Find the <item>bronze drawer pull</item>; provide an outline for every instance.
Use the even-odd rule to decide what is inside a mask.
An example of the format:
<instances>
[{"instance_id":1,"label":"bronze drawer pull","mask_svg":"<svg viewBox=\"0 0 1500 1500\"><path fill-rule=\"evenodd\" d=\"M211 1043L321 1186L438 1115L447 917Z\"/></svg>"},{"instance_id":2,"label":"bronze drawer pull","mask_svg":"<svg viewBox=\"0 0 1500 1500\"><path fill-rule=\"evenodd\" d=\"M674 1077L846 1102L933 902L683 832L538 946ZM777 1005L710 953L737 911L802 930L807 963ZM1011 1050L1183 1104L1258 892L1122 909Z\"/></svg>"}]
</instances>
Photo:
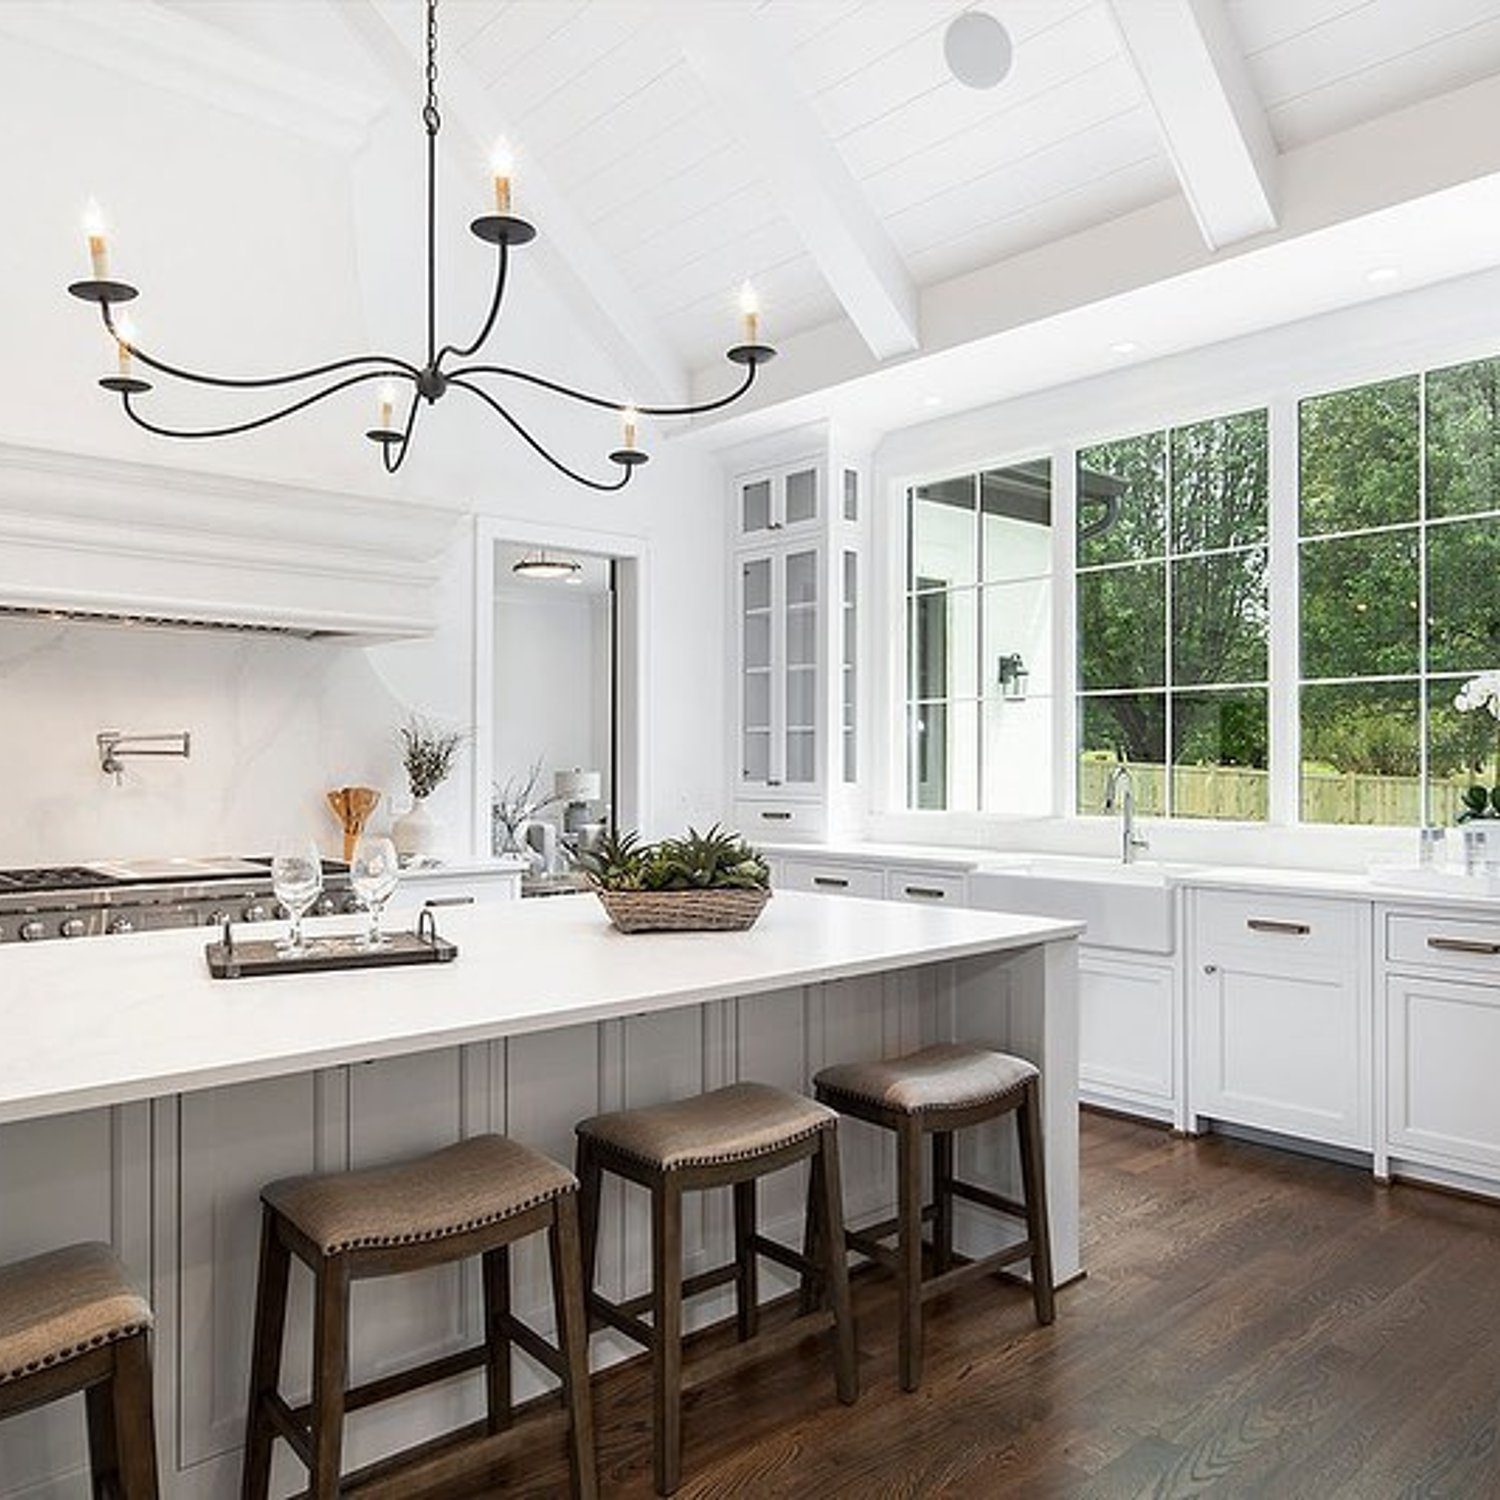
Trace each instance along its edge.
<instances>
[{"instance_id":1,"label":"bronze drawer pull","mask_svg":"<svg viewBox=\"0 0 1500 1500\"><path fill-rule=\"evenodd\" d=\"M847 878L816 875L813 878L813 884L817 886L835 889L847 889L850 883Z\"/></svg>"},{"instance_id":2,"label":"bronze drawer pull","mask_svg":"<svg viewBox=\"0 0 1500 1500\"><path fill-rule=\"evenodd\" d=\"M947 893L942 889L931 887L907 885L903 889L906 895L917 898L934 899L943 899Z\"/></svg>"},{"instance_id":3,"label":"bronze drawer pull","mask_svg":"<svg viewBox=\"0 0 1500 1500\"><path fill-rule=\"evenodd\" d=\"M1246 925L1251 931L1301 936L1310 934L1311 928L1305 923L1255 918L1249 918Z\"/></svg>"},{"instance_id":4,"label":"bronze drawer pull","mask_svg":"<svg viewBox=\"0 0 1500 1500\"><path fill-rule=\"evenodd\" d=\"M760 816L763 820L776 821L790 821L792 817L792 813L785 811L761 811Z\"/></svg>"},{"instance_id":5,"label":"bronze drawer pull","mask_svg":"<svg viewBox=\"0 0 1500 1500\"><path fill-rule=\"evenodd\" d=\"M1441 951L1490 956L1500 955L1500 942L1485 941L1435 936L1427 939L1428 948Z\"/></svg>"}]
</instances>

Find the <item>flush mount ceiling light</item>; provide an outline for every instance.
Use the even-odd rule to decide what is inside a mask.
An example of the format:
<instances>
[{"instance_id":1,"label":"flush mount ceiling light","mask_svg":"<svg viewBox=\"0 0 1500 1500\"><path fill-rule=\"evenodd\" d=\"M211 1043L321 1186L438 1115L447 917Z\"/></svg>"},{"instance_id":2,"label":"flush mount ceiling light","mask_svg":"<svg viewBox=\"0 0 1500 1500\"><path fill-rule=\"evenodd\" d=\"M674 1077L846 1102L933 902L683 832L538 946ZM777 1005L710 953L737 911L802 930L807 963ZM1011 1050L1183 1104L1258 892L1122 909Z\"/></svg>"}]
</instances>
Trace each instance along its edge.
<instances>
[{"instance_id":1,"label":"flush mount ceiling light","mask_svg":"<svg viewBox=\"0 0 1500 1500\"><path fill-rule=\"evenodd\" d=\"M529 579L574 582L579 581L583 564L573 559L548 557L543 550L536 554L521 558L512 565L512 574Z\"/></svg>"},{"instance_id":2,"label":"flush mount ceiling light","mask_svg":"<svg viewBox=\"0 0 1500 1500\"><path fill-rule=\"evenodd\" d=\"M641 406L584 392L532 372L502 365L469 362L483 347L496 324L506 284L509 253L535 239L535 227L511 213L511 171L507 158L493 163L494 211L472 221L471 232L496 251L495 289L478 335L465 345L438 344L436 298L436 219L437 141L441 123L437 94L437 0L426 0L425 99L421 116L427 139L426 178L426 352L420 363L381 353L358 355L279 375L231 377L206 374L171 364L145 351L123 318L115 319L114 308L137 297L137 287L110 277L105 226L94 206L85 220L92 276L68 287L74 296L97 305L117 349L118 370L100 380L100 386L119 395L127 418L155 436L182 439L220 438L247 433L291 416L356 386L378 383L378 424L365 434L380 449L385 470L394 474L406 459L422 403L432 406L450 390L462 390L488 408L539 456L573 481L599 491L620 490L649 456L637 447L639 417L687 417L725 408L748 392L760 366L774 357L775 349L759 341L759 308L748 282L741 292L743 340L728 350L726 358L745 369L742 382L724 397L702 403L672 406ZM623 442L609 457L618 470L610 481L588 477L553 455L484 384L519 382L574 402L619 414ZM193 385L240 392L282 390L296 397L268 413L226 425L189 429L163 426L141 414L135 402L152 390L152 382L136 371L137 362L149 372Z\"/></svg>"},{"instance_id":3,"label":"flush mount ceiling light","mask_svg":"<svg viewBox=\"0 0 1500 1500\"><path fill-rule=\"evenodd\" d=\"M971 10L962 13L949 23L944 35L944 56L950 71L959 82L973 89L988 89L997 86L1009 73L1013 59L1013 48L1008 32L998 19L984 11Z\"/></svg>"}]
</instances>

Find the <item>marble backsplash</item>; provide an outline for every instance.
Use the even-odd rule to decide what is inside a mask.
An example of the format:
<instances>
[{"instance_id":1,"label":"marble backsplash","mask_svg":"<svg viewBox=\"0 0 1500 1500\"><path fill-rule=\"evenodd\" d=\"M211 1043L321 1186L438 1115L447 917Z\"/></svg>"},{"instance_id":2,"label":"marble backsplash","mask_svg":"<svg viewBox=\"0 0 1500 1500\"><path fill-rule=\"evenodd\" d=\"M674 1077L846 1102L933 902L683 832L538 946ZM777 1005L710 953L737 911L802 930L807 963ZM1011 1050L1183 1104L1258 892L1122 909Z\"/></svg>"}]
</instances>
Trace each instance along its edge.
<instances>
[{"instance_id":1,"label":"marble backsplash","mask_svg":"<svg viewBox=\"0 0 1500 1500\"><path fill-rule=\"evenodd\" d=\"M339 851L338 827L323 798L326 788L358 783L379 787L386 794L373 826L383 826L407 805L394 732L407 711L375 668L370 651L345 644L246 635L24 620L0 620L0 866L77 862L100 858L265 852L283 831L307 830L330 855ZM130 761L121 786L100 770L95 737L102 728L136 733L191 732L191 758ZM461 797L450 783L434 797L434 810L462 837Z\"/></svg>"}]
</instances>

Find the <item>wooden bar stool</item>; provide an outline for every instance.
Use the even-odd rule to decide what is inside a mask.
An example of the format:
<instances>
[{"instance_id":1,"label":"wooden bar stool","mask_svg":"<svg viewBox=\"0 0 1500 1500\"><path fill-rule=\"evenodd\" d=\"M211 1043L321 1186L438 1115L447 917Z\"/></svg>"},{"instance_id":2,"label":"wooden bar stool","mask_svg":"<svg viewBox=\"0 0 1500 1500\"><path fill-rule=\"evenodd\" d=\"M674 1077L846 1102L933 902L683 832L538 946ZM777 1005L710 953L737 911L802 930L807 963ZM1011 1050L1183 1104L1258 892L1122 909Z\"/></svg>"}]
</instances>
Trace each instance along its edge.
<instances>
[{"instance_id":1,"label":"wooden bar stool","mask_svg":"<svg viewBox=\"0 0 1500 1500\"><path fill-rule=\"evenodd\" d=\"M79 1393L85 1393L91 1476L95 1497L120 1496L125 1500L155 1500L158 1495L149 1341L153 1318L149 1304L132 1287L122 1266L108 1245L84 1242L0 1267L0 1419Z\"/></svg>"},{"instance_id":2,"label":"wooden bar stool","mask_svg":"<svg viewBox=\"0 0 1500 1500\"><path fill-rule=\"evenodd\" d=\"M528 1147L499 1136L485 1134L403 1163L359 1171L303 1176L273 1183L262 1192L264 1213L246 1449L241 1491L243 1500L267 1500L274 1440L283 1437L309 1470L311 1500L354 1494L391 1500L417 1493L470 1493L463 1482L549 1430L567 1428L574 1497L589 1500L597 1493L575 1180L567 1169ZM346 1390L350 1282L447 1264L482 1255L485 1339L474 1346ZM483 1366L487 1381L487 1419L341 1476L344 1415ZM290 1261L294 1253L315 1276L313 1384L311 1403L292 1409L279 1392ZM544 1230L548 1236L559 1342L556 1348L510 1312L509 1245ZM563 1407L512 1425L511 1341L560 1377Z\"/></svg>"},{"instance_id":3,"label":"wooden bar stool","mask_svg":"<svg viewBox=\"0 0 1500 1500\"><path fill-rule=\"evenodd\" d=\"M760 1084L742 1083L684 1100L596 1117L577 1125L586 1298L595 1320L617 1330L652 1351L654 1392L654 1473L657 1492L669 1496L681 1479L681 1401L683 1393L822 1331L832 1329L837 1396L845 1405L857 1399L858 1384L845 1255L841 1244L842 1210L835 1113L802 1096ZM652 1199L652 1281L648 1293L616 1304L593 1291L602 1175L606 1169L648 1189ZM756 1180L809 1157L811 1164L807 1212L823 1264L757 1233ZM735 1262L685 1279L682 1273L682 1194L726 1186L734 1188ZM703 1357L684 1370L681 1349L683 1300L734 1281L739 1344ZM758 1328L757 1261L763 1256L808 1276L816 1272L828 1293L828 1309L805 1308L791 1323L764 1334Z\"/></svg>"},{"instance_id":4,"label":"wooden bar stool","mask_svg":"<svg viewBox=\"0 0 1500 1500\"><path fill-rule=\"evenodd\" d=\"M922 1365L922 1309L924 1302L956 1286L1028 1259L1036 1318L1044 1326L1054 1320L1054 1298L1046 1201L1038 1069L1026 1060L974 1046L938 1044L900 1058L839 1065L822 1070L815 1078L816 1097L847 1115L894 1131L897 1139L898 1212L896 1218L845 1236L849 1246L897 1273L899 1284L899 1383L907 1392L919 1388ZM953 1132L1014 1112L1017 1117L1024 1203L954 1177ZM1026 1221L1026 1239L974 1261L955 1256L952 1245L954 1198ZM933 1204L922 1205L921 1145L924 1135L932 1138ZM923 1278L923 1220L932 1221L932 1276ZM896 1235L896 1251L879 1242Z\"/></svg>"}]
</instances>

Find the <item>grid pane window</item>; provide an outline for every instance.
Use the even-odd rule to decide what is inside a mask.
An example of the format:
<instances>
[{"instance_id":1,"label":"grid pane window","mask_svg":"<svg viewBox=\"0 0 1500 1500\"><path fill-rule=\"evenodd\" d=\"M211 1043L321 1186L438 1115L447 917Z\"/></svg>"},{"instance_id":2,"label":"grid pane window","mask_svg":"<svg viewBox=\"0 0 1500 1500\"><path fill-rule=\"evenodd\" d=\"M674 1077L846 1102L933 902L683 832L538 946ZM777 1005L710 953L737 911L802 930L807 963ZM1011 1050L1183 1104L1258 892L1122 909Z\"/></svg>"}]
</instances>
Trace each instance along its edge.
<instances>
[{"instance_id":1,"label":"grid pane window","mask_svg":"<svg viewBox=\"0 0 1500 1500\"><path fill-rule=\"evenodd\" d=\"M1039 460L914 486L908 497L908 551L906 616L907 802L914 809L1045 813L1052 810L1051 772L1052 612L1051 571L1051 470L1049 461Z\"/></svg>"},{"instance_id":2,"label":"grid pane window","mask_svg":"<svg viewBox=\"0 0 1500 1500\"><path fill-rule=\"evenodd\" d=\"M1079 722L1078 806L1081 813L1101 812L1108 773L1121 757L1131 761L1139 810L1180 817L1263 820L1268 816L1269 536L1268 413L1256 410L1095 445L1078 452L1077 623Z\"/></svg>"},{"instance_id":3,"label":"grid pane window","mask_svg":"<svg viewBox=\"0 0 1500 1500\"><path fill-rule=\"evenodd\" d=\"M1485 713L1459 713L1453 700L1467 677L1500 667L1500 361L1486 360L1311 398L1300 407L1301 816L1308 822L1385 825L1452 822L1468 784L1497 781L1496 722Z\"/></svg>"}]
</instances>

